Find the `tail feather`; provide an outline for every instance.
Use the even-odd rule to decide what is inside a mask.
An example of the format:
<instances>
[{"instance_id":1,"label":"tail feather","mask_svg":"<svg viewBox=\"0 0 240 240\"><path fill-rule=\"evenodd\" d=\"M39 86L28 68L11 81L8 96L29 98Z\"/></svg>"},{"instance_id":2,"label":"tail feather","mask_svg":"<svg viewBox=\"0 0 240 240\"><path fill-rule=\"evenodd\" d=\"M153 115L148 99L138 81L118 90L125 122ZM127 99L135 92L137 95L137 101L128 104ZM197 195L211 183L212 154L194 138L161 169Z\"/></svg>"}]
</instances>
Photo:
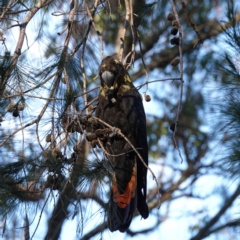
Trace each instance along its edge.
<instances>
[{"instance_id":1,"label":"tail feather","mask_svg":"<svg viewBox=\"0 0 240 240\"><path fill-rule=\"evenodd\" d=\"M133 168L131 179L127 185L125 190L123 194L120 194L116 181L116 176L114 175L113 183L112 185L113 201L117 203L118 203L118 207L122 208L126 208L126 207L131 201L131 199L135 197L136 187L136 167Z\"/></svg>"},{"instance_id":2,"label":"tail feather","mask_svg":"<svg viewBox=\"0 0 240 240\"><path fill-rule=\"evenodd\" d=\"M110 231L114 231L118 230L122 232L125 232L128 228L131 222L133 214L136 208L137 203L136 192L137 183L136 172L136 162L135 164L132 171L132 175L130 180L126 187L124 193L120 194L116 181L116 176L114 175L112 187L112 196L110 201L109 212L108 223Z\"/></svg>"},{"instance_id":3,"label":"tail feather","mask_svg":"<svg viewBox=\"0 0 240 240\"><path fill-rule=\"evenodd\" d=\"M149 214L149 211L148 206L146 202L146 200L141 191L138 191L138 195L137 208L139 212L144 219L148 218Z\"/></svg>"},{"instance_id":4,"label":"tail feather","mask_svg":"<svg viewBox=\"0 0 240 240\"><path fill-rule=\"evenodd\" d=\"M123 208L119 208L117 204L112 201L110 203L109 213L108 222L108 226L111 232L118 230L121 232L125 232L129 227L132 219L133 213L134 212L130 210L135 208L134 198L131 203L124 209Z\"/></svg>"}]
</instances>

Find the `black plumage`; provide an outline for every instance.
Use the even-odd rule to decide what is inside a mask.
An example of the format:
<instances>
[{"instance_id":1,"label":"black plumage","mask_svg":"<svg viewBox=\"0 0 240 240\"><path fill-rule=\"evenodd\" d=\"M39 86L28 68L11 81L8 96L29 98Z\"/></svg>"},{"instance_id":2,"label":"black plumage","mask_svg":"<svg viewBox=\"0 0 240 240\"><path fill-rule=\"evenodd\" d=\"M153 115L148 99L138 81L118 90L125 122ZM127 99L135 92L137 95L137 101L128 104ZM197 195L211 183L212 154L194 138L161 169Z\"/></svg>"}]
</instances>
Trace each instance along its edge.
<instances>
[{"instance_id":1,"label":"black plumage","mask_svg":"<svg viewBox=\"0 0 240 240\"><path fill-rule=\"evenodd\" d=\"M146 127L146 118L141 97L137 90L134 86L123 64L118 61L115 56L109 56L102 60L99 70L99 75L101 80L101 84L99 96L99 102L97 107L95 116L99 118L114 127L120 129L140 154L145 163L148 164L148 149ZM124 232L130 225L134 211L137 208L143 218L147 218L149 214L148 207L146 203L146 199L147 169L137 155L130 145L127 140L116 134L108 138L108 142L104 147L107 152L112 155L106 154L109 161L113 169L114 173L111 197L109 205L108 222L109 228L112 232L117 230Z\"/></svg>"}]
</instances>

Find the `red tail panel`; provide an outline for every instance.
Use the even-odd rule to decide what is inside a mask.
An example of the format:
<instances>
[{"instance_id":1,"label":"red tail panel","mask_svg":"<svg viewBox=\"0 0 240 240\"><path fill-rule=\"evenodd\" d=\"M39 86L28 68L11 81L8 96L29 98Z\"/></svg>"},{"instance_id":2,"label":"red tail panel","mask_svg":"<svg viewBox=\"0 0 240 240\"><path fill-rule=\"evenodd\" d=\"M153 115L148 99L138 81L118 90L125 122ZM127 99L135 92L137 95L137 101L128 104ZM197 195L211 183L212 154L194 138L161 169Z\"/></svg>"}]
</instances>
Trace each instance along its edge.
<instances>
[{"instance_id":1,"label":"red tail panel","mask_svg":"<svg viewBox=\"0 0 240 240\"><path fill-rule=\"evenodd\" d=\"M114 176L112 187L113 197L113 202L118 203L118 207L122 208L126 208L128 204L130 204L132 198L134 198L136 193L137 180L136 173L136 167L135 165L132 172L132 176L129 182L126 187L125 192L122 194L119 193L116 181L115 173Z\"/></svg>"}]
</instances>

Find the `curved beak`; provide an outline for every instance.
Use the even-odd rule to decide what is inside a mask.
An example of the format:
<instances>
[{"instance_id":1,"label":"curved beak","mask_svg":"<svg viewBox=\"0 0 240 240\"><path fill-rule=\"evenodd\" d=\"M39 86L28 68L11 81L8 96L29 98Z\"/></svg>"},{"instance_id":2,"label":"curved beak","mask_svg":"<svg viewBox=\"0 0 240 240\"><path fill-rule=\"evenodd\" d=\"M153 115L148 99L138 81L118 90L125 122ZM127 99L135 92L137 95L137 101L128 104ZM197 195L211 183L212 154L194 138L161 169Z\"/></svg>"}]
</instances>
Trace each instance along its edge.
<instances>
[{"instance_id":1,"label":"curved beak","mask_svg":"<svg viewBox=\"0 0 240 240\"><path fill-rule=\"evenodd\" d=\"M108 87L111 87L113 85L114 81L115 78L113 73L108 71L104 71L101 75L102 80L106 83Z\"/></svg>"}]
</instances>

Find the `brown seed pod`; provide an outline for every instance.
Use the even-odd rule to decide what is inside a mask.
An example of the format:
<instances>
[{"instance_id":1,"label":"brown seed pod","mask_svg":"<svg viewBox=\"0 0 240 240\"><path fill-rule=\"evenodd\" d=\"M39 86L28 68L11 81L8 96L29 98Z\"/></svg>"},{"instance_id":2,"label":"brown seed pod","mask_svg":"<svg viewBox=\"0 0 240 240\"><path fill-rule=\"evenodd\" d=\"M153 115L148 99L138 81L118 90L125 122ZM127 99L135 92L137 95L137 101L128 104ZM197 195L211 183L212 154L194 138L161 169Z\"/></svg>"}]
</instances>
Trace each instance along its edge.
<instances>
[{"instance_id":1,"label":"brown seed pod","mask_svg":"<svg viewBox=\"0 0 240 240\"><path fill-rule=\"evenodd\" d=\"M83 134L83 131L79 123L78 123L76 127L76 132L77 132L81 134Z\"/></svg>"},{"instance_id":2,"label":"brown seed pod","mask_svg":"<svg viewBox=\"0 0 240 240\"><path fill-rule=\"evenodd\" d=\"M62 157L63 156L61 150L59 148L55 148L53 151L54 155L56 158L57 159Z\"/></svg>"},{"instance_id":3,"label":"brown seed pod","mask_svg":"<svg viewBox=\"0 0 240 240\"><path fill-rule=\"evenodd\" d=\"M77 157L76 151L75 153L74 151L71 155L71 159L74 163L76 161Z\"/></svg>"},{"instance_id":4,"label":"brown seed pod","mask_svg":"<svg viewBox=\"0 0 240 240\"><path fill-rule=\"evenodd\" d=\"M52 184L54 183L54 180L52 175L48 175L47 179L47 183L51 185Z\"/></svg>"},{"instance_id":5,"label":"brown seed pod","mask_svg":"<svg viewBox=\"0 0 240 240\"><path fill-rule=\"evenodd\" d=\"M62 83L66 84L66 77L64 77L61 79Z\"/></svg>"},{"instance_id":6,"label":"brown seed pod","mask_svg":"<svg viewBox=\"0 0 240 240\"><path fill-rule=\"evenodd\" d=\"M93 140L91 143L91 147L94 148L98 145L98 140Z\"/></svg>"},{"instance_id":7,"label":"brown seed pod","mask_svg":"<svg viewBox=\"0 0 240 240\"><path fill-rule=\"evenodd\" d=\"M70 120L71 122L71 118L66 114L63 115L61 120L62 124L65 124L69 122Z\"/></svg>"},{"instance_id":8,"label":"brown seed pod","mask_svg":"<svg viewBox=\"0 0 240 240\"><path fill-rule=\"evenodd\" d=\"M98 124L98 120L96 118L90 117L88 120L88 122L94 125L97 125Z\"/></svg>"},{"instance_id":9,"label":"brown seed pod","mask_svg":"<svg viewBox=\"0 0 240 240\"><path fill-rule=\"evenodd\" d=\"M51 142L51 134L49 134L47 135L45 140L47 141L45 142Z\"/></svg>"},{"instance_id":10,"label":"brown seed pod","mask_svg":"<svg viewBox=\"0 0 240 240\"><path fill-rule=\"evenodd\" d=\"M65 114L63 115L61 120L63 129L69 132L72 132L72 126L70 126L72 122L72 119L69 115Z\"/></svg>"},{"instance_id":11,"label":"brown seed pod","mask_svg":"<svg viewBox=\"0 0 240 240\"><path fill-rule=\"evenodd\" d=\"M171 63L172 66L175 67L180 63L180 59L178 58L176 58L172 60Z\"/></svg>"},{"instance_id":12,"label":"brown seed pod","mask_svg":"<svg viewBox=\"0 0 240 240\"><path fill-rule=\"evenodd\" d=\"M49 156L51 155L51 151L49 150L45 150L45 152L44 150L42 154L46 162L47 161L48 161Z\"/></svg>"},{"instance_id":13,"label":"brown seed pod","mask_svg":"<svg viewBox=\"0 0 240 240\"><path fill-rule=\"evenodd\" d=\"M18 104L17 108L19 111L23 111L24 109L24 104L23 106L20 102L20 104Z\"/></svg>"},{"instance_id":14,"label":"brown seed pod","mask_svg":"<svg viewBox=\"0 0 240 240\"><path fill-rule=\"evenodd\" d=\"M86 132L92 132L92 126L88 124L88 125L85 126L85 128Z\"/></svg>"},{"instance_id":15,"label":"brown seed pod","mask_svg":"<svg viewBox=\"0 0 240 240\"><path fill-rule=\"evenodd\" d=\"M12 113L12 116L15 117L19 117L19 113L18 109L14 109Z\"/></svg>"},{"instance_id":16,"label":"brown seed pod","mask_svg":"<svg viewBox=\"0 0 240 240\"><path fill-rule=\"evenodd\" d=\"M9 112L13 112L15 107L15 103L13 102L9 104L7 108L8 113Z\"/></svg>"},{"instance_id":17,"label":"brown seed pod","mask_svg":"<svg viewBox=\"0 0 240 240\"><path fill-rule=\"evenodd\" d=\"M179 28L179 22L177 20L173 20L172 23L173 28L174 26L178 28Z\"/></svg>"},{"instance_id":18,"label":"brown seed pod","mask_svg":"<svg viewBox=\"0 0 240 240\"><path fill-rule=\"evenodd\" d=\"M167 18L167 20L171 21L175 19L175 17L173 13L168 13Z\"/></svg>"},{"instance_id":19,"label":"brown seed pod","mask_svg":"<svg viewBox=\"0 0 240 240\"><path fill-rule=\"evenodd\" d=\"M86 137L86 139L90 142L96 139L97 139L97 135L95 133L87 132Z\"/></svg>"},{"instance_id":20,"label":"brown seed pod","mask_svg":"<svg viewBox=\"0 0 240 240\"><path fill-rule=\"evenodd\" d=\"M78 144L73 147L73 151L76 153L80 153L81 149L81 146L82 145Z\"/></svg>"},{"instance_id":21,"label":"brown seed pod","mask_svg":"<svg viewBox=\"0 0 240 240\"><path fill-rule=\"evenodd\" d=\"M91 105L88 107L88 113L91 114L93 113L95 108Z\"/></svg>"},{"instance_id":22,"label":"brown seed pod","mask_svg":"<svg viewBox=\"0 0 240 240\"><path fill-rule=\"evenodd\" d=\"M178 122L176 123L171 123L170 128L170 130L174 132L177 124L178 127Z\"/></svg>"},{"instance_id":23,"label":"brown seed pod","mask_svg":"<svg viewBox=\"0 0 240 240\"><path fill-rule=\"evenodd\" d=\"M179 45L179 38L177 37L175 37L171 39L170 42L172 45Z\"/></svg>"},{"instance_id":24,"label":"brown seed pod","mask_svg":"<svg viewBox=\"0 0 240 240\"><path fill-rule=\"evenodd\" d=\"M105 131L108 129L97 129L96 128L95 133L97 136L98 137L100 138L105 137L103 136L107 134L105 133L109 133ZM110 129L110 131L111 131L111 130Z\"/></svg>"},{"instance_id":25,"label":"brown seed pod","mask_svg":"<svg viewBox=\"0 0 240 240\"><path fill-rule=\"evenodd\" d=\"M145 95L145 100L146 102L150 102L151 100L151 99L150 95Z\"/></svg>"},{"instance_id":26,"label":"brown seed pod","mask_svg":"<svg viewBox=\"0 0 240 240\"><path fill-rule=\"evenodd\" d=\"M178 29L175 25L171 30L171 34L174 35L176 35L178 33Z\"/></svg>"},{"instance_id":27,"label":"brown seed pod","mask_svg":"<svg viewBox=\"0 0 240 240\"><path fill-rule=\"evenodd\" d=\"M77 127L77 122L73 120L72 119L70 123L69 121L69 124L67 126L67 131L70 133L72 133L76 131Z\"/></svg>"}]
</instances>

